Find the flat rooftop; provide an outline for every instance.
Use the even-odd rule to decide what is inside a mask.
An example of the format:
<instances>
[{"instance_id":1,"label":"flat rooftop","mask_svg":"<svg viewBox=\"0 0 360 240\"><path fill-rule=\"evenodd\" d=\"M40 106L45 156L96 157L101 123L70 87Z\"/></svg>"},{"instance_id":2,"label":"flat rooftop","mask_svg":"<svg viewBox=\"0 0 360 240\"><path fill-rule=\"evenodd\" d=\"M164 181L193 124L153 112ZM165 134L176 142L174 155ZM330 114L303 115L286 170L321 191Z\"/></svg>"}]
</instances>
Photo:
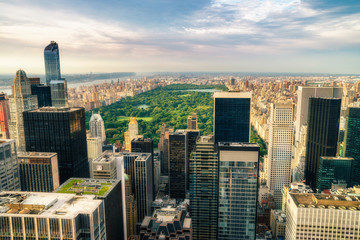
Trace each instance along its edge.
<instances>
[{"instance_id":1,"label":"flat rooftop","mask_svg":"<svg viewBox=\"0 0 360 240\"><path fill-rule=\"evenodd\" d=\"M84 109L80 107L43 107L38 109L27 111L30 112L70 112L77 111L81 109Z\"/></svg>"},{"instance_id":2,"label":"flat rooftop","mask_svg":"<svg viewBox=\"0 0 360 240\"><path fill-rule=\"evenodd\" d=\"M93 195L101 197L106 197L108 194L114 187L114 186L120 182L119 180L111 179L106 179L78 178L71 178L68 180L55 190L56 193L73 193L85 195Z\"/></svg>"},{"instance_id":3,"label":"flat rooftop","mask_svg":"<svg viewBox=\"0 0 360 240\"><path fill-rule=\"evenodd\" d=\"M302 193L290 193L291 198L293 199L297 207L304 208L324 208L348 210L360 210L360 200L357 196L335 195L322 194Z\"/></svg>"},{"instance_id":4,"label":"flat rooftop","mask_svg":"<svg viewBox=\"0 0 360 240\"><path fill-rule=\"evenodd\" d=\"M18 157L27 158L50 158L57 155L57 153L45 152L18 152Z\"/></svg>"},{"instance_id":5,"label":"flat rooftop","mask_svg":"<svg viewBox=\"0 0 360 240\"><path fill-rule=\"evenodd\" d=\"M220 147L230 147L228 146L233 147L258 147L260 146L256 143L242 142L219 142L218 145Z\"/></svg>"},{"instance_id":6,"label":"flat rooftop","mask_svg":"<svg viewBox=\"0 0 360 240\"><path fill-rule=\"evenodd\" d=\"M319 158L326 160L337 160L350 161L354 160L353 158L345 157L334 157L322 156Z\"/></svg>"},{"instance_id":7,"label":"flat rooftop","mask_svg":"<svg viewBox=\"0 0 360 240\"><path fill-rule=\"evenodd\" d=\"M87 195L65 194L53 193L37 192L5 191L0 193L0 216L5 215L40 215L46 217L57 218L74 218L80 213L92 213L103 201L95 199L95 196Z\"/></svg>"},{"instance_id":8,"label":"flat rooftop","mask_svg":"<svg viewBox=\"0 0 360 240\"><path fill-rule=\"evenodd\" d=\"M153 214L153 218L157 218L156 219L161 221L162 222L170 222L174 220L175 219L179 219L181 215L181 210L178 210L174 208L168 207L167 208L163 208L155 210Z\"/></svg>"},{"instance_id":9,"label":"flat rooftop","mask_svg":"<svg viewBox=\"0 0 360 240\"><path fill-rule=\"evenodd\" d=\"M214 92L214 98L251 98L252 94L249 92Z\"/></svg>"}]
</instances>

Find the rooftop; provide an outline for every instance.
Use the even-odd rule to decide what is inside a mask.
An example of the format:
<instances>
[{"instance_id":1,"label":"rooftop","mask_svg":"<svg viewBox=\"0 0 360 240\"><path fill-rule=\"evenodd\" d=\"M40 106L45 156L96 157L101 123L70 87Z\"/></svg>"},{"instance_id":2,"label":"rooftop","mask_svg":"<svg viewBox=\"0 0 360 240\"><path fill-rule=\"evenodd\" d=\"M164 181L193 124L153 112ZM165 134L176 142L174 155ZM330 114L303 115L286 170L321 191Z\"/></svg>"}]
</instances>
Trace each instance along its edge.
<instances>
[{"instance_id":1,"label":"rooftop","mask_svg":"<svg viewBox=\"0 0 360 240\"><path fill-rule=\"evenodd\" d=\"M258 147L260 146L256 143L240 142L219 142L218 145L220 147L228 146L235 147Z\"/></svg>"},{"instance_id":2,"label":"rooftop","mask_svg":"<svg viewBox=\"0 0 360 240\"><path fill-rule=\"evenodd\" d=\"M78 107L41 107L43 108L39 108L34 110L28 111L31 112L69 112L76 111L84 108Z\"/></svg>"},{"instance_id":3,"label":"rooftop","mask_svg":"<svg viewBox=\"0 0 360 240\"><path fill-rule=\"evenodd\" d=\"M18 152L18 157L27 158L34 158L32 157L41 158L50 158L57 155L57 153L45 152Z\"/></svg>"},{"instance_id":4,"label":"rooftop","mask_svg":"<svg viewBox=\"0 0 360 240\"><path fill-rule=\"evenodd\" d=\"M156 218L162 222L170 222L174 220L175 219L179 219L181 214L181 210L175 209L177 208L172 208L169 206L170 207L158 209L154 211L153 218Z\"/></svg>"},{"instance_id":5,"label":"rooftop","mask_svg":"<svg viewBox=\"0 0 360 240\"><path fill-rule=\"evenodd\" d=\"M353 210L360 210L360 202L359 198L354 196L338 195L319 194L303 193L290 193L291 198L293 199L297 207L304 208L328 208L332 209Z\"/></svg>"},{"instance_id":6,"label":"rooftop","mask_svg":"<svg viewBox=\"0 0 360 240\"><path fill-rule=\"evenodd\" d=\"M109 179L102 179L82 178L70 178L57 189L54 191L57 193L74 193L84 195L94 195L102 197L106 197L111 190L113 189L115 185L119 183L119 180Z\"/></svg>"},{"instance_id":7,"label":"rooftop","mask_svg":"<svg viewBox=\"0 0 360 240\"><path fill-rule=\"evenodd\" d=\"M101 201L94 199L94 196L86 195L88 196L81 196L73 194L60 194L56 193L34 192L19 192L7 191L0 193L0 216L3 215L15 214L20 215L39 215L54 218L58 217L61 218L71 218L76 216L80 213L91 213L100 205Z\"/></svg>"},{"instance_id":8,"label":"rooftop","mask_svg":"<svg viewBox=\"0 0 360 240\"><path fill-rule=\"evenodd\" d=\"M339 156L335 157L321 156L320 158L324 160L340 160L349 161L354 160L353 158L345 157L341 157Z\"/></svg>"},{"instance_id":9,"label":"rooftop","mask_svg":"<svg viewBox=\"0 0 360 240\"><path fill-rule=\"evenodd\" d=\"M214 98L251 98L252 94L249 92L214 92Z\"/></svg>"}]
</instances>

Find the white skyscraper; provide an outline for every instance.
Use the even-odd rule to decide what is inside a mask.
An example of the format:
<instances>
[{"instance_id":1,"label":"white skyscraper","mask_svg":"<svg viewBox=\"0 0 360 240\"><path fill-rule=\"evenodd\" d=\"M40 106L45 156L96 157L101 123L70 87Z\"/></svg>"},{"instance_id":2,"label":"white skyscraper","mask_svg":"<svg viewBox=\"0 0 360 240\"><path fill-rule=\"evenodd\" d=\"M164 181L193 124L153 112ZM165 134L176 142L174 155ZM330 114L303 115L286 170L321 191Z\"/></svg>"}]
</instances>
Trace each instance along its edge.
<instances>
[{"instance_id":1,"label":"white skyscraper","mask_svg":"<svg viewBox=\"0 0 360 240\"><path fill-rule=\"evenodd\" d=\"M268 166L268 178L267 182L270 192L274 197L277 209L282 207L282 195L281 191L284 185L288 186L290 183L290 178L291 162L293 142L294 132L293 117L294 119L294 105L291 103L271 103L270 124L269 143Z\"/></svg>"},{"instance_id":2,"label":"white skyscraper","mask_svg":"<svg viewBox=\"0 0 360 240\"><path fill-rule=\"evenodd\" d=\"M100 137L103 143L105 142L106 138L104 124L104 122L100 114L101 113L96 114L93 113L90 120L89 124L90 128L90 134L91 138L93 138Z\"/></svg>"}]
</instances>

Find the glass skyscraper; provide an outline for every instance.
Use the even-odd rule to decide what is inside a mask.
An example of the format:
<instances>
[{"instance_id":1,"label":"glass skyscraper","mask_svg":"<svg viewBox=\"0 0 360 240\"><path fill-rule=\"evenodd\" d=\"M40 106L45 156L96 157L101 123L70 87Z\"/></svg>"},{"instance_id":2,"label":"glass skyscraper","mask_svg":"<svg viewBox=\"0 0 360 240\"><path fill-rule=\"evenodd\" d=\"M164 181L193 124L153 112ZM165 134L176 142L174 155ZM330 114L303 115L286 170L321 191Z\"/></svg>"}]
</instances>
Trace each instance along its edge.
<instances>
[{"instance_id":1,"label":"glass skyscraper","mask_svg":"<svg viewBox=\"0 0 360 240\"><path fill-rule=\"evenodd\" d=\"M354 158L354 164L352 170L352 176L351 180L349 184L351 186L360 185L360 107L348 107L347 117L345 139L345 156Z\"/></svg>"},{"instance_id":2,"label":"glass skyscraper","mask_svg":"<svg viewBox=\"0 0 360 240\"><path fill-rule=\"evenodd\" d=\"M250 115L251 93L245 92L214 92L214 127L215 143L222 142L250 142Z\"/></svg>"},{"instance_id":3,"label":"glass skyscraper","mask_svg":"<svg viewBox=\"0 0 360 240\"><path fill-rule=\"evenodd\" d=\"M317 186L319 162L320 156L328 156L332 157L336 156L340 116L341 103L341 99L333 98L309 98L309 109L308 124L307 143L305 165L305 175L306 183L315 191Z\"/></svg>"},{"instance_id":4,"label":"glass skyscraper","mask_svg":"<svg viewBox=\"0 0 360 240\"><path fill-rule=\"evenodd\" d=\"M59 52L58 44L54 41L50 41L52 42L47 46L46 46L44 50L45 70L46 84L49 85L51 80L57 80L61 79L60 67Z\"/></svg>"},{"instance_id":5,"label":"glass skyscraper","mask_svg":"<svg viewBox=\"0 0 360 240\"><path fill-rule=\"evenodd\" d=\"M256 234L257 195L258 191L258 177L259 155L259 145L255 143L234 143L224 142L218 144L219 168L219 191L218 214L218 240L255 240Z\"/></svg>"},{"instance_id":6,"label":"glass skyscraper","mask_svg":"<svg viewBox=\"0 0 360 240\"><path fill-rule=\"evenodd\" d=\"M215 148L213 136L201 136L196 145L195 150L190 158L189 166L190 198L190 212L193 230L192 235L193 239L202 240L217 240L217 220L218 184L218 158Z\"/></svg>"}]
</instances>

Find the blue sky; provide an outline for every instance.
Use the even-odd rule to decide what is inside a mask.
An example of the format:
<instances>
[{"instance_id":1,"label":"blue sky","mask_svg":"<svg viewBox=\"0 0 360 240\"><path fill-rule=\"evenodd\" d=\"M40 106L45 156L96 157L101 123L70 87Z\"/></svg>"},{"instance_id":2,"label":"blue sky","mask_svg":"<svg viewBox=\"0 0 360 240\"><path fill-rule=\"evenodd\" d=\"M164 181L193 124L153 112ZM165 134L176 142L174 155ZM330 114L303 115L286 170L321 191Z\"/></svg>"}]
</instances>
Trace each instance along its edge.
<instances>
[{"instance_id":1,"label":"blue sky","mask_svg":"<svg viewBox=\"0 0 360 240\"><path fill-rule=\"evenodd\" d=\"M59 42L62 73L128 71L143 72L166 71L188 71L295 72L352 73L360 73L360 0L335 1L285 0L162 0L86 0L52 0L14 0L10 1L0 0L0 73L14 73L19 67L30 73L44 73L43 48L52 40Z\"/></svg>"}]
</instances>

